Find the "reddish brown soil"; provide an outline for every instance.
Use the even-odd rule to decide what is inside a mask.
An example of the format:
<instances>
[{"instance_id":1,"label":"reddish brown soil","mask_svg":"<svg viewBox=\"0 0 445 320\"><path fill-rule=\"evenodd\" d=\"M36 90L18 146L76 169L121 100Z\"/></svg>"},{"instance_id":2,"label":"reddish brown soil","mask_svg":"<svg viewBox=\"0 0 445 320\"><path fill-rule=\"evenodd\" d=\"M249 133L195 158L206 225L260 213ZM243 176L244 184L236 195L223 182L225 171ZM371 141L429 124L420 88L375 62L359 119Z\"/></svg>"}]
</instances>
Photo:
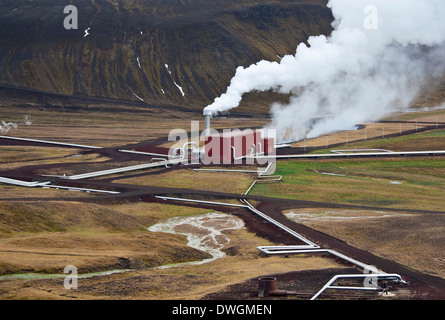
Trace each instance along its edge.
<instances>
[{"instance_id":1,"label":"reddish brown soil","mask_svg":"<svg viewBox=\"0 0 445 320\"><path fill-rule=\"evenodd\" d=\"M445 280L415 271L396 263L377 256L369 252L358 249L349 245L343 241L287 219L282 213L283 209L300 207L304 208L327 207L373 209L382 210L382 208L374 208L359 206L340 205L327 203L279 199L255 196L245 196L234 194L208 191L119 184L106 180L89 180L75 181L53 178L52 183L57 185L118 191L121 194L92 197L38 199L42 200L61 201L65 200L74 201L88 201L106 204L118 203L122 201L133 201L166 202L153 196L160 195L197 199L197 200L220 201L227 199L242 199L255 200L260 202L257 208L277 221L307 238L321 247L332 249L367 264L373 265L382 270L389 273L398 273L411 284L407 287L415 299L445 299ZM275 243L289 244L299 244L297 239L285 232L255 215L247 209L195 204L179 202L183 205L200 207L233 213L242 218L245 222L248 230ZM84 163L72 163L68 164L31 166L0 173L1 176L29 181L42 179L36 172L42 169L66 166L80 165L88 166ZM91 151L112 158L108 162L118 164L124 161L137 160L148 162L151 158L118 152L118 147ZM210 296L207 298L222 298L235 299L255 295L255 289L250 289L240 295L236 285L231 293L230 291ZM158 148L155 144L148 143L135 146L139 150L143 150L147 152L164 153L165 149ZM320 288L320 283L334 274L324 274L322 280L312 282L315 287ZM284 281L294 281L298 274L283 276ZM10 145L16 143L9 140L0 139L0 144ZM246 284L253 288L256 279ZM177 166L167 170L179 170L184 167ZM20 145L36 145L33 143L28 144L21 142L16 142ZM16 199L23 201L37 199ZM393 210L408 212L409 210ZM173 201L167 203L179 204ZM0 199L1 200L15 200L13 199ZM317 270L312 274L317 275ZM445 212L433 212L441 214ZM85 172L89 171L86 167ZM427 214L431 212L423 212Z\"/></svg>"}]
</instances>

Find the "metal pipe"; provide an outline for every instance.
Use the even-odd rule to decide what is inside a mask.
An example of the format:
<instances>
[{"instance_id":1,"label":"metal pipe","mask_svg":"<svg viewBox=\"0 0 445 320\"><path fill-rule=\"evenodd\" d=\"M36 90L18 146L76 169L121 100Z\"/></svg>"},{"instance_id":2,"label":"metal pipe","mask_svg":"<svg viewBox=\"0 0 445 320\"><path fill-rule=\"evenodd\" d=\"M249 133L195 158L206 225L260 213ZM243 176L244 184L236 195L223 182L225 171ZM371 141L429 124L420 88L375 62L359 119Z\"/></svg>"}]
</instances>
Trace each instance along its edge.
<instances>
[{"instance_id":1,"label":"metal pipe","mask_svg":"<svg viewBox=\"0 0 445 320\"><path fill-rule=\"evenodd\" d=\"M161 161L153 163L138 165L106 170L88 173L70 176L67 176L67 179L74 180L86 179L96 177L109 175L123 173L127 172L132 171L142 170L161 166L165 166L166 162L168 164L175 165L181 163L182 160L178 159L179 160L168 160L167 162Z\"/></svg>"},{"instance_id":2,"label":"metal pipe","mask_svg":"<svg viewBox=\"0 0 445 320\"><path fill-rule=\"evenodd\" d=\"M28 182L19 180L0 177L0 183L8 184L10 185L14 185L33 188L39 187L47 189L51 188L53 189L57 189L75 191L93 192L102 193L115 194L119 194L119 192L103 190L93 189L81 188L61 186L55 185L51 185L49 181L47 182Z\"/></svg>"},{"instance_id":3,"label":"metal pipe","mask_svg":"<svg viewBox=\"0 0 445 320\"><path fill-rule=\"evenodd\" d=\"M350 274L348 275L337 275L332 278L323 288L318 291L310 300L315 300L319 296L327 289L345 289L368 290L377 290L380 288L378 287L365 287L367 286L361 287L349 287L331 286L331 284L335 282L337 280L343 278L366 278L372 276L368 274ZM373 279L374 278L382 278L380 277L389 278L393 278L390 280L395 280L406 284L406 283L399 274L389 274L383 273L381 274L372 274Z\"/></svg>"},{"instance_id":4,"label":"metal pipe","mask_svg":"<svg viewBox=\"0 0 445 320\"><path fill-rule=\"evenodd\" d=\"M269 296L269 294L277 289L277 279L274 277L262 277L258 278L258 296L261 297L265 296Z\"/></svg>"},{"instance_id":5,"label":"metal pipe","mask_svg":"<svg viewBox=\"0 0 445 320\"><path fill-rule=\"evenodd\" d=\"M0 177L0 183L25 187L40 187L49 185L50 184L49 180L48 182L30 182L19 180L2 177Z\"/></svg>"},{"instance_id":6,"label":"metal pipe","mask_svg":"<svg viewBox=\"0 0 445 320\"><path fill-rule=\"evenodd\" d=\"M199 200L180 198L169 197L159 196L155 196L156 198L166 200L170 200L188 202L200 203L204 204L219 205L237 207L246 208L260 216L278 227L304 242L305 243L315 248L319 248L317 245L306 239L294 231L278 222L263 213L255 208L246 200L242 200L243 203L246 203L246 205L241 205L225 203Z\"/></svg>"},{"instance_id":7,"label":"metal pipe","mask_svg":"<svg viewBox=\"0 0 445 320\"><path fill-rule=\"evenodd\" d=\"M269 170L273 163L274 162L269 162L269 163L265 170L260 172L259 171L259 176L262 176L263 174L267 174L268 170Z\"/></svg>"},{"instance_id":8,"label":"metal pipe","mask_svg":"<svg viewBox=\"0 0 445 320\"><path fill-rule=\"evenodd\" d=\"M167 154L163 154L153 153L130 150L126 150L120 149L118 150L119 152L128 153L141 155L154 156L169 157L169 155Z\"/></svg>"},{"instance_id":9,"label":"metal pipe","mask_svg":"<svg viewBox=\"0 0 445 320\"><path fill-rule=\"evenodd\" d=\"M39 140L35 139L21 138L6 136L0 136L0 139L6 139L22 141L38 143L49 144L63 146L80 148L87 149L102 149L102 147L83 145L57 142L51 141Z\"/></svg>"},{"instance_id":10,"label":"metal pipe","mask_svg":"<svg viewBox=\"0 0 445 320\"><path fill-rule=\"evenodd\" d=\"M270 247L268 246L261 246L256 248L266 255L289 254L316 253L328 253L350 263L354 265L370 272L379 274L384 272L378 270L375 266L368 265L359 261L344 255L336 251L329 249L322 249L318 246L309 245L307 246L281 246L283 247L275 246Z\"/></svg>"},{"instance_id":11,"label":"metal pipe","mask_svg":"<svg viewBox=\"0 0 445 320\"><path fill-rule=\"evenodd\" d=\"M181 198L168 197L160 196L155 196L156 198L164 200L169 200L178 201L189 202L205 204L216 205L228 206L235 207L248 208L248 206L244 205L233 204L217 202L208 201L200 200L189 199Z\"/></svg>"},{"instance_id":12,"label":"metal pipe","mask_svg":"<svg viewBox=\"0 0 445 320\"><path fill-rule=\"evenodd\" d=\"M255 213L266 220L270 222L281 229L297 238L305 243L314 247L318 248L318 246L312 242L303 237L302 236L291 229L271 218L254 207L246 200L244 199L242 202L246 203L250 211L254 212Z\"/></svg>"},{"instance_id":13,"label":"metal pipe","mask_svg":"<svg viewBox=\"0 0 445 320\"><path fill-rule=\"evenodd\" d=\"M352 149L350 150L331 150L331 153L342 153L340 154L349 153L368 152L381 152L392 153L393 151L382 149Z\"/></svg>"},{"instance_id":14,"label":"metal pipe","mask_svg":"<svg viewBox=\"0 0 445 320\"><path fill-rule=\"evenodd\" d=\"M269 163L269 164L264 170L260 171L259 169L255 171L256 170L239 170L233 169L235 170L229 169L208 169L196 168L192 170L196 171L200 171L219 172L225 172L252 173L258 173L258 176L261 177L267 172L272 164L272 162Z\"/></svg>"},{"instance_id":15,"label":"metal pipe","mask_svg":"<svg viewBox=\"0 0 445 320\"><path fill-rule=\"evenodd\" d=\"M232 158L231 160L235 161L236 160L242 159L242 157L241 157L237 159L236 156L236 148L233 146L231 146L232 155L231 159Z\"/></svg>"},{"instance_id":16,"label":"metal pipe","mask_svg":"<svg viewBox=\"0 0 445 320\"><path fill-rule=\"evenodd\" d=\"M315 300L326 288L331 288L331 284L336 280L340 278L365 278L369 277L378 278L385 278L391 280L395 280L406 284L406 283L399 274L388 274L383 272L372 266L363 263L330 249L321 249L320 247L289 228L285 226L258 210L245 199L240 200L247 205L240 205L207 201L156 196L156 198L167 200L173 200L189 202L202 203L246 208L278 227L297 238L307 245L291 246L271 246L257 247L261 252L268 254L306 253L320 253L324 252L329 253L347 261L354 265L362 267L364 270L372 273L348 275L336 275L315 295L310 300ZM363 287L356 287L360 290L372 290L370 289L363 289ZM353 289L353 287L343 287L349 289Z\"/></svg>"},{"instance_id":17,"label":"metal pipe","mask_svg":"<svg viewBox=\"0 0 445 320\"><path fill-rule=\"evenodd\" d=\"M74 191L80 191L89 193L92 192L98 193L115 194L119 194L120 192L104 190L94 189L83 188L69 187L53 185L45 185L47 186L43 186L43 188L49 188L65 190Z\"/></svg>"},{"instance_id":18,"label":"metal pipe","mask_svg":"<svg viewBox=\"0 0 445 320\"><path fill-rule=\"evenodd\" d=\"M246 173L258 173L258 169L257 171L251 170L239 170L221 169L196 169L195 167L194 171L200 171L217 172L229 172Z\"/></svg>"},{"instance_id":19,"label":"metal pipe","mask_svg":"<svg viewBox=\"0 0 445 320\"><path fill-rule=\"evenodd\" d=\"M266 177L268 176L261 176L260 174L259 178L270 178L268 179L262 179L256 180L252 183L248 189L244 194L245 195L246 195L250 192L254 185L258 182L263 182L278 181L282 181L282 176L272 176Z\"/></svg>"},{"instance_id":20,"label":"metal pipe","mask_svg":"<svg viewBox=\"0 0 445 320\"><path fill-rule=\"evenodd\" d=\"M211 124L212 112L209 110L205 110L204 109L203 114L205 118L205 130L204 132L206 136L210 134Z\"/></svg>"},{"instance_id":21,"label":"metal pipe","mask_svg":"<svg viewBox=\"0 0 445 320\"><path fill-rule=\"evenodd\" d=\"M437 150L435 151L416 151L394 152L377 152L363 153L365 152L357 153L345 153L323 154L305 154L281 155L261 156L257 156L255 157L249 156L245 158L256 159L293 159L316 158L340 158L344 157L348 158L357 157L383 156L428 156L445 155L445 150Z\"/></svg>"},{"instance_id":22,"label":"metal pipe","mask_svg":"<svg viewBox=\"0 0 445 320\"><path fill-rule=\"evenodd\" d=\"M373 266L362 263L361 262L346 256L333 250L327 249L322 249L317 245L294 231L278 222L255 208L246 200L241 201L247 205L240 205L206 201L180 198L176 198L156 196L158 198L165 200L172 200L190 202L209 204L216 205L220 205L246 208L283 230L292 235L306 244L306 246L282 246L284 247L275 246L267 247L269 246L257 247L260 251L266 254L280 254L303 253L323 253L321 252L329 253L351 263L352 264L374 273L383 273Z\"/></svg>"},{"instance_id":23,"label":"metal pipe","mask_svg":"<svg viewBox=\"0 0 445 320\"><path fill-rule=\"evenodd\" d=\"M168 161L164 158L153 158L152 157L151 162L158 161L162 162L162 160L165 164L165 167L168 168L169 168Z\"/></svg>"}]
</instances>

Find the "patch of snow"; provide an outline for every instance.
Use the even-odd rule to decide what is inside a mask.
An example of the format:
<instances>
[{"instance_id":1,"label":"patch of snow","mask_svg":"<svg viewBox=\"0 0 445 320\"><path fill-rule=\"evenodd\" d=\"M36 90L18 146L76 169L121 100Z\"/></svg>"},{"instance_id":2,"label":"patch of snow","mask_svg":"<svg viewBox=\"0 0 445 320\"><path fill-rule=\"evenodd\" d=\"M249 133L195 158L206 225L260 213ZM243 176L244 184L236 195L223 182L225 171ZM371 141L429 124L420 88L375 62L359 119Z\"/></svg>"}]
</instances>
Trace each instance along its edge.
<instances>
[{"instance_id":1,"label":"patch of snow","mask_svg":"<svg viewBox=\"0 0 445 320\"><path fill-rule=\"evenodd\" d=\"M165 68L166 68L170 75L172 74L170 70L169 71L169 67L168 64L165 64Z\"/></svg>"},{"instance_id":2,"label":"patch of snow","mask_svg":"<svg viewBox=\"0 0 445 320\"><path fill-rule=\"evenodd\" d=\"M179 86L175 81L174 83L178 88L181 92L182 96L185 96L185 94L181 86Z\"/></svg>"},{"instance_id":3,"label":"patch of snow","mask_svg":"<svg viewBox=\"0 0 445 320\"><path fill-rule=\"evenodd\" d=\"M144 100L140 97L134 93L133 93L135 97L144 102Z\"/></svg>"}]
</instances>

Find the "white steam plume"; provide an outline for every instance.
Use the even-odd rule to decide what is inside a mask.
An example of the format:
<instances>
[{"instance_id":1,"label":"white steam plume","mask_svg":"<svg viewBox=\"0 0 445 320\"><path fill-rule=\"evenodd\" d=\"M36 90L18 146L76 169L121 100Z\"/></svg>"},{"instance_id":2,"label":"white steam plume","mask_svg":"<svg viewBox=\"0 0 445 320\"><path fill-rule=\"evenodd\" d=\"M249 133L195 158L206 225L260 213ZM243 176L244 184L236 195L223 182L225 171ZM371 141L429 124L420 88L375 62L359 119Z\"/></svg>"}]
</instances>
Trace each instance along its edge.
<instances>
[{"instance_id":1,"label":"white steam plume","mask_svg":"<svg viewBox=\"0 0 445 320\"><path fill-rule=\"evenodd\" d=\"M5 121L1 121L0 128L0 133L5 134L3 133L8 133L11 129L12 128L17 129L17 124L10 122L6 123Z\"/></svg>"},{"instance_id":2,"label":"white steam plume","mask_svg":"<svg viewBox=\"0 0 445 320\"><path fill-rule=\"evenodd\" d=\"M28 126L32 125L32 121L31 121L29 116L27 115L25 115L24 122L24 124Z\"/></svg>"},{"instance_id":3,"label":"white steam plume","mask_svg":"<svg viewBox=\"0 0 445 320\"><path fill-rule=\"evenodd\" d=\"M416 96L425 81L443 75L445 68L445 7L443 0L330 0L328 4L332 11L335 19L333 23L334 30L330 36L313 36L308 39L309 46L303 43L298 46L296 54L283 57L280 62L261 61L247 68L239 67L226 92L205 108L215 113L227 111L238 106L245 92L270 90L292 95L289 104L273 104L271 110L273 119L271 125L276 128L279 139L296 140L306 137L310 138L333 131L352 129L361 122L376 120L391 112L406 109Z\"/></svg>"},{"instance_id":4,"label":"white steam plume","mask_svg":"<svg viewBox=\"0 0 445 320\"><path fill-rule=\"evenodd\" d=\"M2 120L1 122L0 120L0 132L1 134L5 134L9 132L12 129L17 129L18 127L19 126L15 123L11 122L6 122ZM32 123L28 115L26 115L23 121L25 125L29 126L33 124Z\"/></svg>"}]
</instances>

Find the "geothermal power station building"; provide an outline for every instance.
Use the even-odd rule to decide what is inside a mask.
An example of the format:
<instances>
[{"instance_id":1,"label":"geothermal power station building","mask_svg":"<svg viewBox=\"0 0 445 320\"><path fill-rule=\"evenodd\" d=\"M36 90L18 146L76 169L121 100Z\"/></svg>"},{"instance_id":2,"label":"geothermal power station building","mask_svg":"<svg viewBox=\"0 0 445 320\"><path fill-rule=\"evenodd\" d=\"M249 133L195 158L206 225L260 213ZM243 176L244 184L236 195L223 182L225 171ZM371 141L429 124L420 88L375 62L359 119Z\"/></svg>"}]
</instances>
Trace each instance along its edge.
<instances>
[{"instance_id":1,"label":"geothermal power station building","mask_svg":"<svg viewBox=\"0 0 445 320\"><path fill-rule=\"evenodd\" d=\"M232 163L236 160L242 159L248 156L272 154L275 150L275 137L269 136L267 130L254 130L249 129L243 130L236 130L228 132L218 133L211 134L210 120L212 116L212 112L204 109L205 125L205 147L204 149L206 162L229 164Z\"/></svg>"}]
</instances>

